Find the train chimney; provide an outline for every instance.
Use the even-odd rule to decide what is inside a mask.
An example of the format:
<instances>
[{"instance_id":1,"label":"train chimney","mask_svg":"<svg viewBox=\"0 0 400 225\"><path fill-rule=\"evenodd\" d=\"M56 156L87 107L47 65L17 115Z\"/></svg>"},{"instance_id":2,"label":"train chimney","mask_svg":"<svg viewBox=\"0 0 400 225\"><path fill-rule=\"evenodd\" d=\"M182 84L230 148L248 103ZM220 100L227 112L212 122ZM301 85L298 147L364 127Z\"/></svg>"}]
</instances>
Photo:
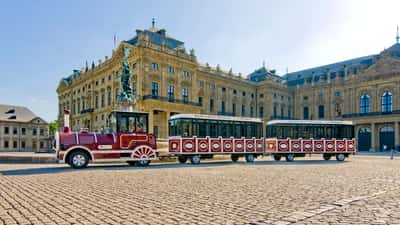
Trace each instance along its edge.
<instances>
[{"instance_id":1,"label":"train chimney","mask_svg":"<svg viewBox=\"0 0 400 225\"><path fill-rule=\"evenodd\" d=\"M70 110L64 110L64 131L65 133L69 133L71 131L70 127L70 123L69 119L70 115Z\"/></svg>"}]
</instances>

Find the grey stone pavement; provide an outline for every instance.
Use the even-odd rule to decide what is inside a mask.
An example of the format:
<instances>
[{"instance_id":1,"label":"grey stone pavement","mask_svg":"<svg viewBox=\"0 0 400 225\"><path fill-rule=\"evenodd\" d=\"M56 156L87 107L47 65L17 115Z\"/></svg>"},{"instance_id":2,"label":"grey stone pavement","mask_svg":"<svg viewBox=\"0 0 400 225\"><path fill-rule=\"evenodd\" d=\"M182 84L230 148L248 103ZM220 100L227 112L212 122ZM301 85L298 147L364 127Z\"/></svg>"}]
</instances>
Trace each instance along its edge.
<instances>
[{"instance_id":1,"label":"grey stone pavement","mask_svg":"<svg viewBox=\"0 0 400 225\"><path fill-rule=\"evenodd\" d=\"M175 163L153 164L146 168L132 167L122 164L93 165L85 170L73 170L65 165L51 164L0 164L0 224L400 224L400 158L390 159L386 156L355 156L342 163L335 161L322 161L318 155L313 157L297 158L295 162L274 162L268 157L247 165L245 162L232 163L228 160L207 162L194 166L190 164L180 165Z\"/></svg>"}]
</instances>

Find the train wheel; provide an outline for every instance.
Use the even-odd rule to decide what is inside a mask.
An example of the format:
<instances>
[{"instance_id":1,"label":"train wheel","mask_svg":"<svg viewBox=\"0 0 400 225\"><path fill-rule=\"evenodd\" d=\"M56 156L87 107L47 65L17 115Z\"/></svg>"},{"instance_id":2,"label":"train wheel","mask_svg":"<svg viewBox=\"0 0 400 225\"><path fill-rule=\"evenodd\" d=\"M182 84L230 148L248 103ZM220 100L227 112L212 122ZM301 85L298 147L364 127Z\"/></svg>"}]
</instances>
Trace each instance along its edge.
<instances>
[{"instance_id":1,"label":"train wheel","mask_svg":"<svg viewBox=\"0 0 400 225\"><path fill-rule=\"evenodd\" d=\"M180 164L181 162L183 164L187 162L187 157L185 156L178 156L178 160Z\"/></svg>"},{"instance_id":2,"label":"train wheel","mask_svg":"<svg viewBox=\"0 0 400 225\"><path fill-rule=\"evenodd\" d=\"M275 154L274 153L273 158L275 161L280 161L282 156L283 155Z\"/></svg>"},{"instance_id":3,"label":"train wheel","mask_svg":"<svg viewBox=\"0 0 400 225\"><path fill-rule=\"evenodd\" d=\"M332 155L328 154L323 154L323 159L327 161L330 160Z\"/></svg>"},{"instance_id":4,"label":"train wheel","mask_svg":"<svg viewBox=\"0 0 400 225\"><path fill-rule=\"evenodd\" d=\"M246 162L250 163L253 162L254 162L255 157L254 156L253 154L248 154L245 156Z\"/></svg>"},{"instance_id":5,"label":"train wheel","mask_svg":"<svg viewBox=\"0 0 400 225\"><path fill-rule=\"evenodd\" d=\"M199 155L194 155L196 156L192 156L190 159L191 163L194 164L199 164L201 160Z\"/></svg>"},{"instance_id":6,"label":"train wheel","mask_svg":"<svg viewBox=\"0 0 400 225\"><path fill-rule=\"evenodd\" d=\"M137 165L141 166L145 167L143 166L148 166L149 165L151 161L147 159L143 159L136 162Z\"/></svg>"},{"instance_id":7,"label":"train wheel","mask_svg":"<svg viewBox=\"0 0 400 225\"><path fill-rule=\"evenodd\" d=\"M294 161L294 154L287 154L286 153L285 158L287 162L290 162Z\"/></svg>"},{"instance_id":8,"label":"train wheel","mask_svg":"<svg viewBox=\"0 0 400 225\"><path fill-rule=\"evenodd\" d=\"M231 158L232 162L237 162L239 158L239 155L233 154L232 153Z\"/></svg>"},{"instance_id":9,"label":"train wheel","mask_svg":"<svg viewBox=\"0 0 400 225\"><path fill-rule=\"evenodd\" d=\"M345 156L344 154L340 153L341 154L337 154L336 157L337 161L344 161L346 157Z\"/></svg>"},{"instance_id":10,"label":"train wheel","mask_svg":"<svg viewBox=\"0 0 400 225\"><path fill-rule=\"evenodd\" d=\"M87 167L88 163L89 163L89 159L88 155L84 152L80 150L72 153L71 154L69 157L69 163L68 163L71 167L75 169L79 169Z\"/></svg>"}]
</instances>

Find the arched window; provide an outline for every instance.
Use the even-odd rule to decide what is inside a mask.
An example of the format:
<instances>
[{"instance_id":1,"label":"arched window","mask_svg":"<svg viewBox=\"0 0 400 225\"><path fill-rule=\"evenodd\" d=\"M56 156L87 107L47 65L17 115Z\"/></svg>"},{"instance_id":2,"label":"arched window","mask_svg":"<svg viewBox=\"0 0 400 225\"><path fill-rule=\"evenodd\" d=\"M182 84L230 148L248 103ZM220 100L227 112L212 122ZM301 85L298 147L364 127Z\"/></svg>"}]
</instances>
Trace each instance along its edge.
<instances>
[{"instance_id":1,"label":"arched window","mask_svg":"<svg viewBox=\"0 0 400 225\"><path fill-rule=\"evenodd\" d=\"M388 91L385 91L381 98L382 112L386 113L387 112L392 112L392 93Z\"/></svg>"},{"instance_id":2,"label":"arched window","mask_svg":"<svg viewBox=\"0 0 400 225\"><path fill-rule=\"evenodd\" d=\"M360 97L360 113L369 113L370 111L370 96L366 94Z\"/></svg>"}]
</instances>

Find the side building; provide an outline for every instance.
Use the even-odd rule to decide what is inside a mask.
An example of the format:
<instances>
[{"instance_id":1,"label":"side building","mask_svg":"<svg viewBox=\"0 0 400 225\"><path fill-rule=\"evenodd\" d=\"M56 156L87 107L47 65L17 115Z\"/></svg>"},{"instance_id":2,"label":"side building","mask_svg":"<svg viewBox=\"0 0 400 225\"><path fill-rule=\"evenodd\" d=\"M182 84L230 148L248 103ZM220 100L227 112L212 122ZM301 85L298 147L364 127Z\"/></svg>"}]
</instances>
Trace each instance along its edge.
<instances>
[{"instance_id":1,"label":"side building","mask_svg":"<svg viewBox=\"0 0 400 225\"><path fill-rule=\"evenodd\" d=\"M0 105L0 151L45 151L51 148L49 136L48 123L41 118L35 115L32 111L25 107L8 105Z\"/></svg>"}]
</instances>

